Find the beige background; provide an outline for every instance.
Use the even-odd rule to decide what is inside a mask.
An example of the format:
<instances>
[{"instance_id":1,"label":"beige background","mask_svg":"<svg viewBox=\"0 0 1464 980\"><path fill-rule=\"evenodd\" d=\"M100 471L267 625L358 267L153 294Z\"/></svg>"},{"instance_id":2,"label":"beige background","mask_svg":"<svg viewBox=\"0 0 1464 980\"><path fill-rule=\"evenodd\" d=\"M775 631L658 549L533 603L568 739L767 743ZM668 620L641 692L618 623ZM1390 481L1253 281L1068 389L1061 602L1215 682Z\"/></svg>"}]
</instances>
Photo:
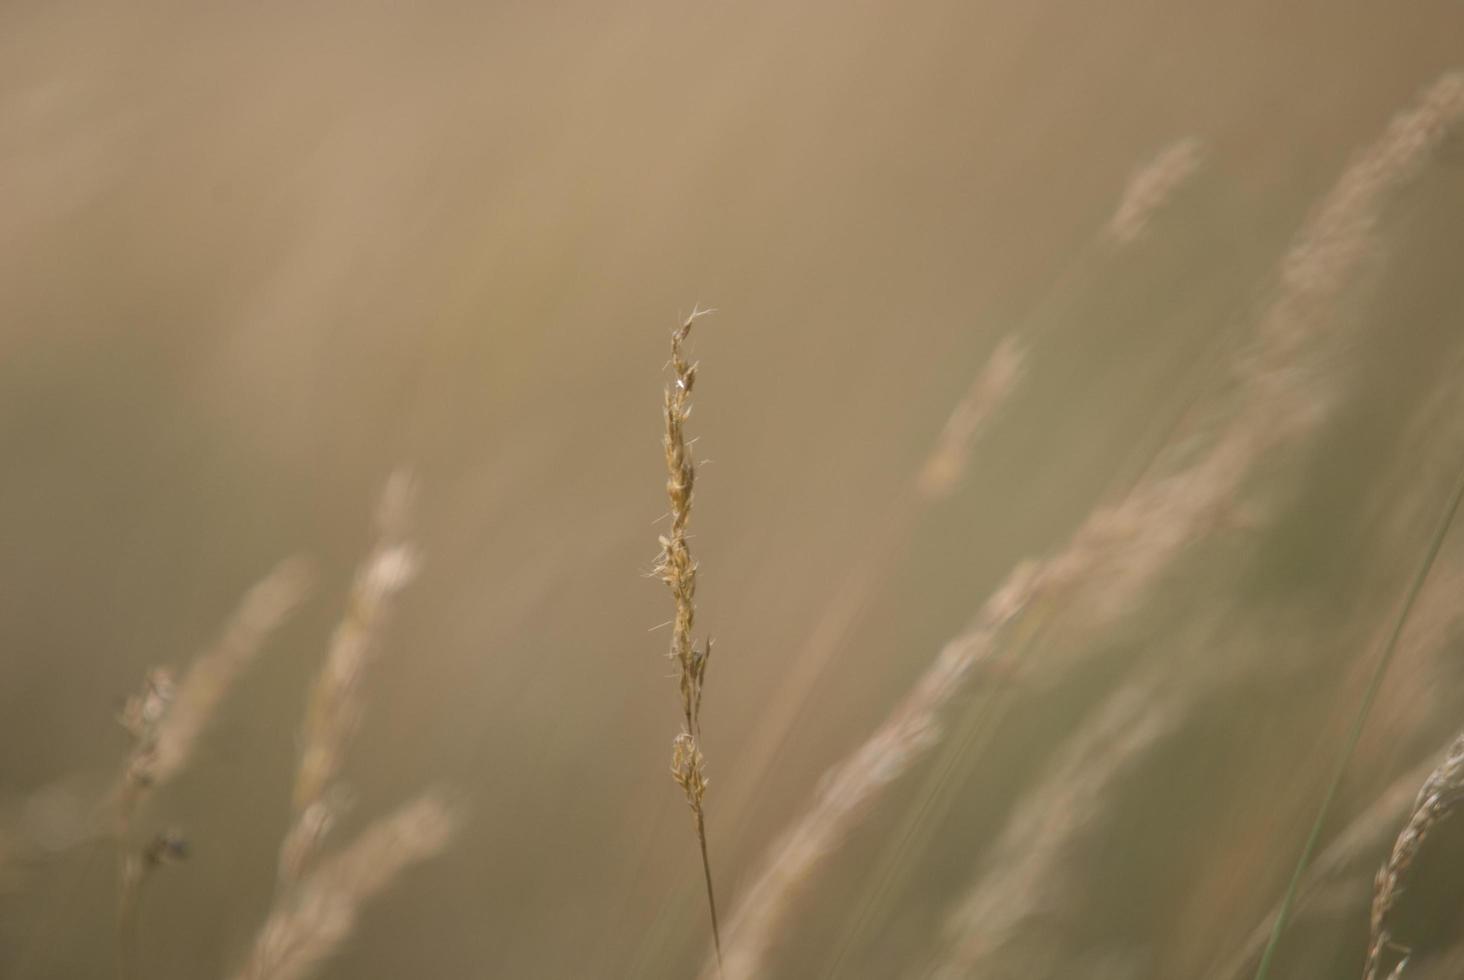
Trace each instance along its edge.
<instances>
[{"instance_id":1,"label":"beige background","mask_svg":"<svg viewBox=\"0 0 1464 980\"><path fill-rule=\"evenodd\" d=\"M662 509L657 411L668 330L696 303L720 309L697 334L700 478L693 546L702 564L700 621L718 640L704 714L713 859L729 906L771 837L806 803L819 775L870 730L1015 560L1056 547L1206 378L1216 337L1253 321L1287 240L1358 147L1441 71L1464 63L1464 10L1450 2L679 3L6 4L0 11L0 619L0 815L24 829L29 799L60 778L82 800L126 754L112 713L151 664L187 662L253 580L294 550L317 556L323 587L229 702L195 769L166 793L159 815L189 829L194 857L149 885L142 938L149 978L222 977L237 963L268 906L303 701L388 471L405 462L420 476L424 577L406 594L369 679L369 712L351 756L355 828L429 782L460 789L470 818L454 848L375 903L330 978L691 976L706 941L689 816L665 770L678 709L663 649L669 601L647 572ZM1235 947L1277 896L1304 830L1372 638L1418 553L1454 457L1428 434L1406 441L1457 346L1464 152L1457 141L1398 205L1356 311L1368 327L1348 354L1354 396L1319 442L1291 463L1262 540L1223 546L1182 577L1178 599L1098 640L1127 652L1175 641L1196 621L1237 612L1282 655L1335 656L1325 669L1284 669L1206 710L1125 793L1117 828L1072 865L1081 914L1057 924L1059 948L1119 976L1189 977ZM951 408L1001 336L1031 337L1028 381L981 445L962 489L899 535L860 618L747 810L718 805L720 788L753 778L739 755L848 569L866 556ZM842 976L890 977L921 965L1029 772L1124 656L1015 711L883 922L860 935ZM112 866L94 847L14 863L0 878L0 975L101 976L111 967ZM908 779L815 882L776 961L779 977L816 976L829 962L865 873L921 780ZM1207 145L1206 165L1132 249L1095 244L1131 171L1168 143L1192 135ZM1356 807L1458 722L1394 705L1396 741L1371 741L1346 805ZM1364 894L1333 933L1304 934L1316 975L1353 976L1365 938Z\"/></svg>"}]
</instances>

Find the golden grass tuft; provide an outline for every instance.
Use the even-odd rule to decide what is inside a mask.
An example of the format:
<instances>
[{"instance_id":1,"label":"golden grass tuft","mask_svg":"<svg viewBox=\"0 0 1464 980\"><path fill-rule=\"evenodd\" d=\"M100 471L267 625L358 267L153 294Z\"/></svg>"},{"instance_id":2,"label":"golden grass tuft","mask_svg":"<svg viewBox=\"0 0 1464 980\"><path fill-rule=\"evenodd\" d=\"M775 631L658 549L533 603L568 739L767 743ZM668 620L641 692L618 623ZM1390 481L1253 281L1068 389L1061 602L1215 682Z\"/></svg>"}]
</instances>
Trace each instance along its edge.
<instances>
[{"instance_id":1,"label":"golden grass tuft","mask_svg":"<svg viewBox=\"0 0 1464 980\"><path fill-rule=\"evenodd\" d=\"M696 471L684 428L691 412L697 365L686 360L683 346L695 322L709 311L695 310L671 336L671 365L674 378L665 388L663 411L664 430L663 447L668 476L666 485L671 522L668 532L659 538L661 550L653 573L670 589L675 606L669 657L677 665L682 711L682 728L673 741L671 772L692 811L702 862L717 962L722 962L722 944L706 835L704 799L708 783L700 740L700 713L705 677L712 650L710 638L698 647L693 638L697 568L686 539L692 509Z\"/></svg>"}]
</instances>

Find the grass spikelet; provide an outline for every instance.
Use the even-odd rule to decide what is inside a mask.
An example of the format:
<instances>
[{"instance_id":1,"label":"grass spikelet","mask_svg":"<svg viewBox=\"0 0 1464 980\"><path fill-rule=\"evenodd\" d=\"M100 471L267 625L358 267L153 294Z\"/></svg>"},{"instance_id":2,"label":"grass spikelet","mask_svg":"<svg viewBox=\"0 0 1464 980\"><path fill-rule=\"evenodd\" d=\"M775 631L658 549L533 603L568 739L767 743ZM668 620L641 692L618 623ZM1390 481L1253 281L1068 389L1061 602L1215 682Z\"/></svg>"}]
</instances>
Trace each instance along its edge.
<instances>
[{"instance_id":1,"label":"grass spikelet","mask_svg":"<svg viewBox=\"0 0 1464 980\"><path fill-rule=\"evenodd\" d=\"M984 425L997 411L1020 381L1024 367L1025 351L1015 336L1007 336L999 343L982 370L973 380L965 395L952 412L917 478L917 485L921 494L930 498L944 498L952 492L965 474L972 445Z\"/></svg>"},{"instance_id":2,"label":"grass spikelet","mask_svg":"<svg viewBox=\"0 0 1464 980\"><path fill-rule=\"evenodd\" d=\"M372 550L357 572L348 597L346 611L333 633L323 667L311 690L305 718L301 754L292 797L293 822L282 843L279 866L280 879L288 883L303 874L338 815L340 794L332 791L362 711L361 688L365 670L392 599L415 578L420 556L404 536L414 491L409 475L401 470L389 479L376 515L376 540Z\"/></svg>"},{"instance_id":3,"label":"grass spikelet","mask_svg":"<svg viewBox=\"0 0 1464 980\"><path fill-rule=\"evenodd\" d=\"M696 320L708 311L695 310L671 336L671 367L675 377L665 388L663 414L664 425L663 446L668 477L666 486L671 520L669 531L659 539L661 550L653 574L667 584L676 606L668 657L677 665L682 711L682 729L673 741L671 772L692 811L703 866L716 958L721 966L722 946L705 826L704 796L708 785L700 742L700 712L705 676L712 649L709 638L699 648L693 638L697 567L687 543L687 529L691 515L696 471L684 430L690 414L697 366L685 359L684 344Z\"/></svg>"},{"instance_id":4,"label":"grass spikelet","mask_svg":"<svg viewBox=\"0 0 1464 980\"><path fill-rule=\"evenodd\" d=\"M118 795L119 824L125 831L136 808L146 796L178 775L188 764L198 741L236 680L258 655L266 639L308 594L314 576L304 558L288 558L248 592L217 642L191 664L177 684L167 667L150 671L143 691L128 699L119 719L136 740L126 765Z\"/></svg>"},{"instance_id":5,"label":"grass spikelet","mask_svg":"<svg viewBox=\"0 0 1464 980\"><path fill-rule=\"evenodd\" d=\"M1417 796L1405 827L1398 836L1388 858L1377 874L1371 913L1371 936L1365 975L1366 980L1376 980L1380 976L1394 977L1400 974L1408 960L1409 950L1395 942L1390 919L1431 832L1464 801L1464 735L1460 735L1450 747L1443 761L1429 774Z\"/></svg>"},{"instance_id":6,"label":"grass spikelet","mask_svg":"<svg viewBox=\"0 0 1464 980\"><path fill-rule=\"evenodd\" d=\"M1337 296L1343 291L1374 244L1383 209L1396 190L1417 176L1439 146L1464 119L1464 72L1446 73L1426 89L1414 105L1394 116L1380 139L1357 156L1313 213L1304 232L1293 244L1282 261L1279 294L1260 324L1261 353L1250 366L1251 382L1269 385L1272 390L1295 389L1304 378L1297 373L1291 354L1310 340L1327 319Z\"/></svg>"},{"instance_id":7,"label":"grass spikelet","mask_svg":"<svg viewBox=\"0 0 1464 980\"><path fill-rule=\"evenodd\" d=\"M441 852L450 841L458 820L450 808L436 796L427 794L372 824L339 853L324 860L282 895L258 935L245 965L235 976L237 980L304 980L341 947L354 930L360 907L393 883L406 869Z\"/></svg>"},{"instance_id":8,"label":"grass spikelet","mask_svg":"<svg viewBox=\"0 0 1464 980\"><path fill-rule=\"evenodd\" d=\"M1198 170L1203 161L1203 146L1197 138L1189 137L1172 142L1132 175L1122 194L1119 204L1105 230L1109 240L1118 245L1130 245L1143 235L1154 215L1171 199L1177 189Z\"/></svg>"}]
</instances>

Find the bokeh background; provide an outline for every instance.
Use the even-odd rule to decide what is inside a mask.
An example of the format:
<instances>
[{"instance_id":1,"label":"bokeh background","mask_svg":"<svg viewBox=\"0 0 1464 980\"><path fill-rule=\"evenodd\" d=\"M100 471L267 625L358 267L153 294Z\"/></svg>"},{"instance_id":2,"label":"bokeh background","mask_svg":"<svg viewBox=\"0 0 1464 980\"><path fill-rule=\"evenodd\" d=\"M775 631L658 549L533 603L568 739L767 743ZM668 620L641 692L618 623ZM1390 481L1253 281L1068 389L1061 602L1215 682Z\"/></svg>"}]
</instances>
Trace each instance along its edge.
<instances>
[{"instance_id":1,"label":"bokeh background","mask_svg":"<svg viewBox=\"0 0 1464 980\"><path fill-rule=\"evenodd\" d=\"M1464 64L1464 12L1456 2L1012 3L41 3L11 0L0 13L0 652L0 975L106 977L113 961L114 860L80 829L129 750L114 713L152 665L182 665L211 639L243 591L286 554L314 556L321 587L230 697L189 773L163 793L150 819L187 828L193 855L149 882L140 935L148 978L228 977L269 909L304 704L389 472L410 465L421 485L415 532L427 563L394 614L367 682L369 708L349 757L353 830L428 784L454 788L467 815L453 846L378 899L324 977L677 977L697 974L708 940L691 819L666 770L679 712L662 630L671 604L650 571L664 502L658 412L669 331L697 303L719 309L696 327L700 623L718 643L703 711L712 861L728 908L827 770L872 730L1017 560L1054 551L1228 372L1227 352L1263 309L1286 245L1356 152L1441 72ZM1356 328L1332 361L1347 394L1316 437L1265 468L1263 493L1103 636L1082 637L1098 654L1038 690L1010 677L997 727L954 773L915 846L901 829L930 796L930 763L898 781L803 890L766 968L778 977L921 975L949 939L946 919L994 856L1004 823L1065 736L1135 663L1245 659L1244 677L1208 697L1093 813L1029 939L1045 955L999 976L1201 977L1234 954L1281 894L1378 648L1464 450L1457 382L1464 307L1464 145L1453 139L1398 199L1345 307ZM1428 620L1402 652L1339 801L1333 833L1458 729L1464 679L1448 587L1464 581L1464 551L1445 543ZM953 407L1002 337L1028 345L1025 379L983 434L957 492L915 507L908 489ZM1298 924L1278 965L1287 977L1357 976L1367 940L1367 886L1387 841L1367 850L1342 896ZM1131 174L1165 147L1191 138L1203 163L1129 247L1103 236ZM833 605L853 593L857 612L771 752L769 711ZM1428 949L1447 950L1459 925L1446 910L1430 918ZM871 907L872 878L893 859L903 872Z\"/></svg>"}]
</instances>

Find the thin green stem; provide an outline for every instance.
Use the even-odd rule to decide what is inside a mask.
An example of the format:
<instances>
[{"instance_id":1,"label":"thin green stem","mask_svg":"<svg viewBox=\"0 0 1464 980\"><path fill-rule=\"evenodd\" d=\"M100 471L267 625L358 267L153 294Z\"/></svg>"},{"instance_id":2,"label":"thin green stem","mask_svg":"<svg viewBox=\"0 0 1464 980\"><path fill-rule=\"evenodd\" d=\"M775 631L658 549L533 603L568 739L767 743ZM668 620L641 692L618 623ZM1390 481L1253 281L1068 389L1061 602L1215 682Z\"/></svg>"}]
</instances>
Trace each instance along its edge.
<instances>
[{"instance_id":1,"label":"thin green stem","mask_svg":"<svg viewBox=\"0 0 1464 980\"><path fill-rule=\"evenodd\" d=\"M1280 938L1288 923L1300 883L1319 842L1323 825L1339 789L1343 777L1358 744L1366 721L1397 648L1398 642L1413 607L1431 570L1464 496L1464 472L1461 473L1427 548L1426 553L1415 574L1371 678L1334 770L1325 796L1314 820L1307 840L1290 880L1257 970L1254 980L1266 980Z\"/></svg>"}]
</instances>

